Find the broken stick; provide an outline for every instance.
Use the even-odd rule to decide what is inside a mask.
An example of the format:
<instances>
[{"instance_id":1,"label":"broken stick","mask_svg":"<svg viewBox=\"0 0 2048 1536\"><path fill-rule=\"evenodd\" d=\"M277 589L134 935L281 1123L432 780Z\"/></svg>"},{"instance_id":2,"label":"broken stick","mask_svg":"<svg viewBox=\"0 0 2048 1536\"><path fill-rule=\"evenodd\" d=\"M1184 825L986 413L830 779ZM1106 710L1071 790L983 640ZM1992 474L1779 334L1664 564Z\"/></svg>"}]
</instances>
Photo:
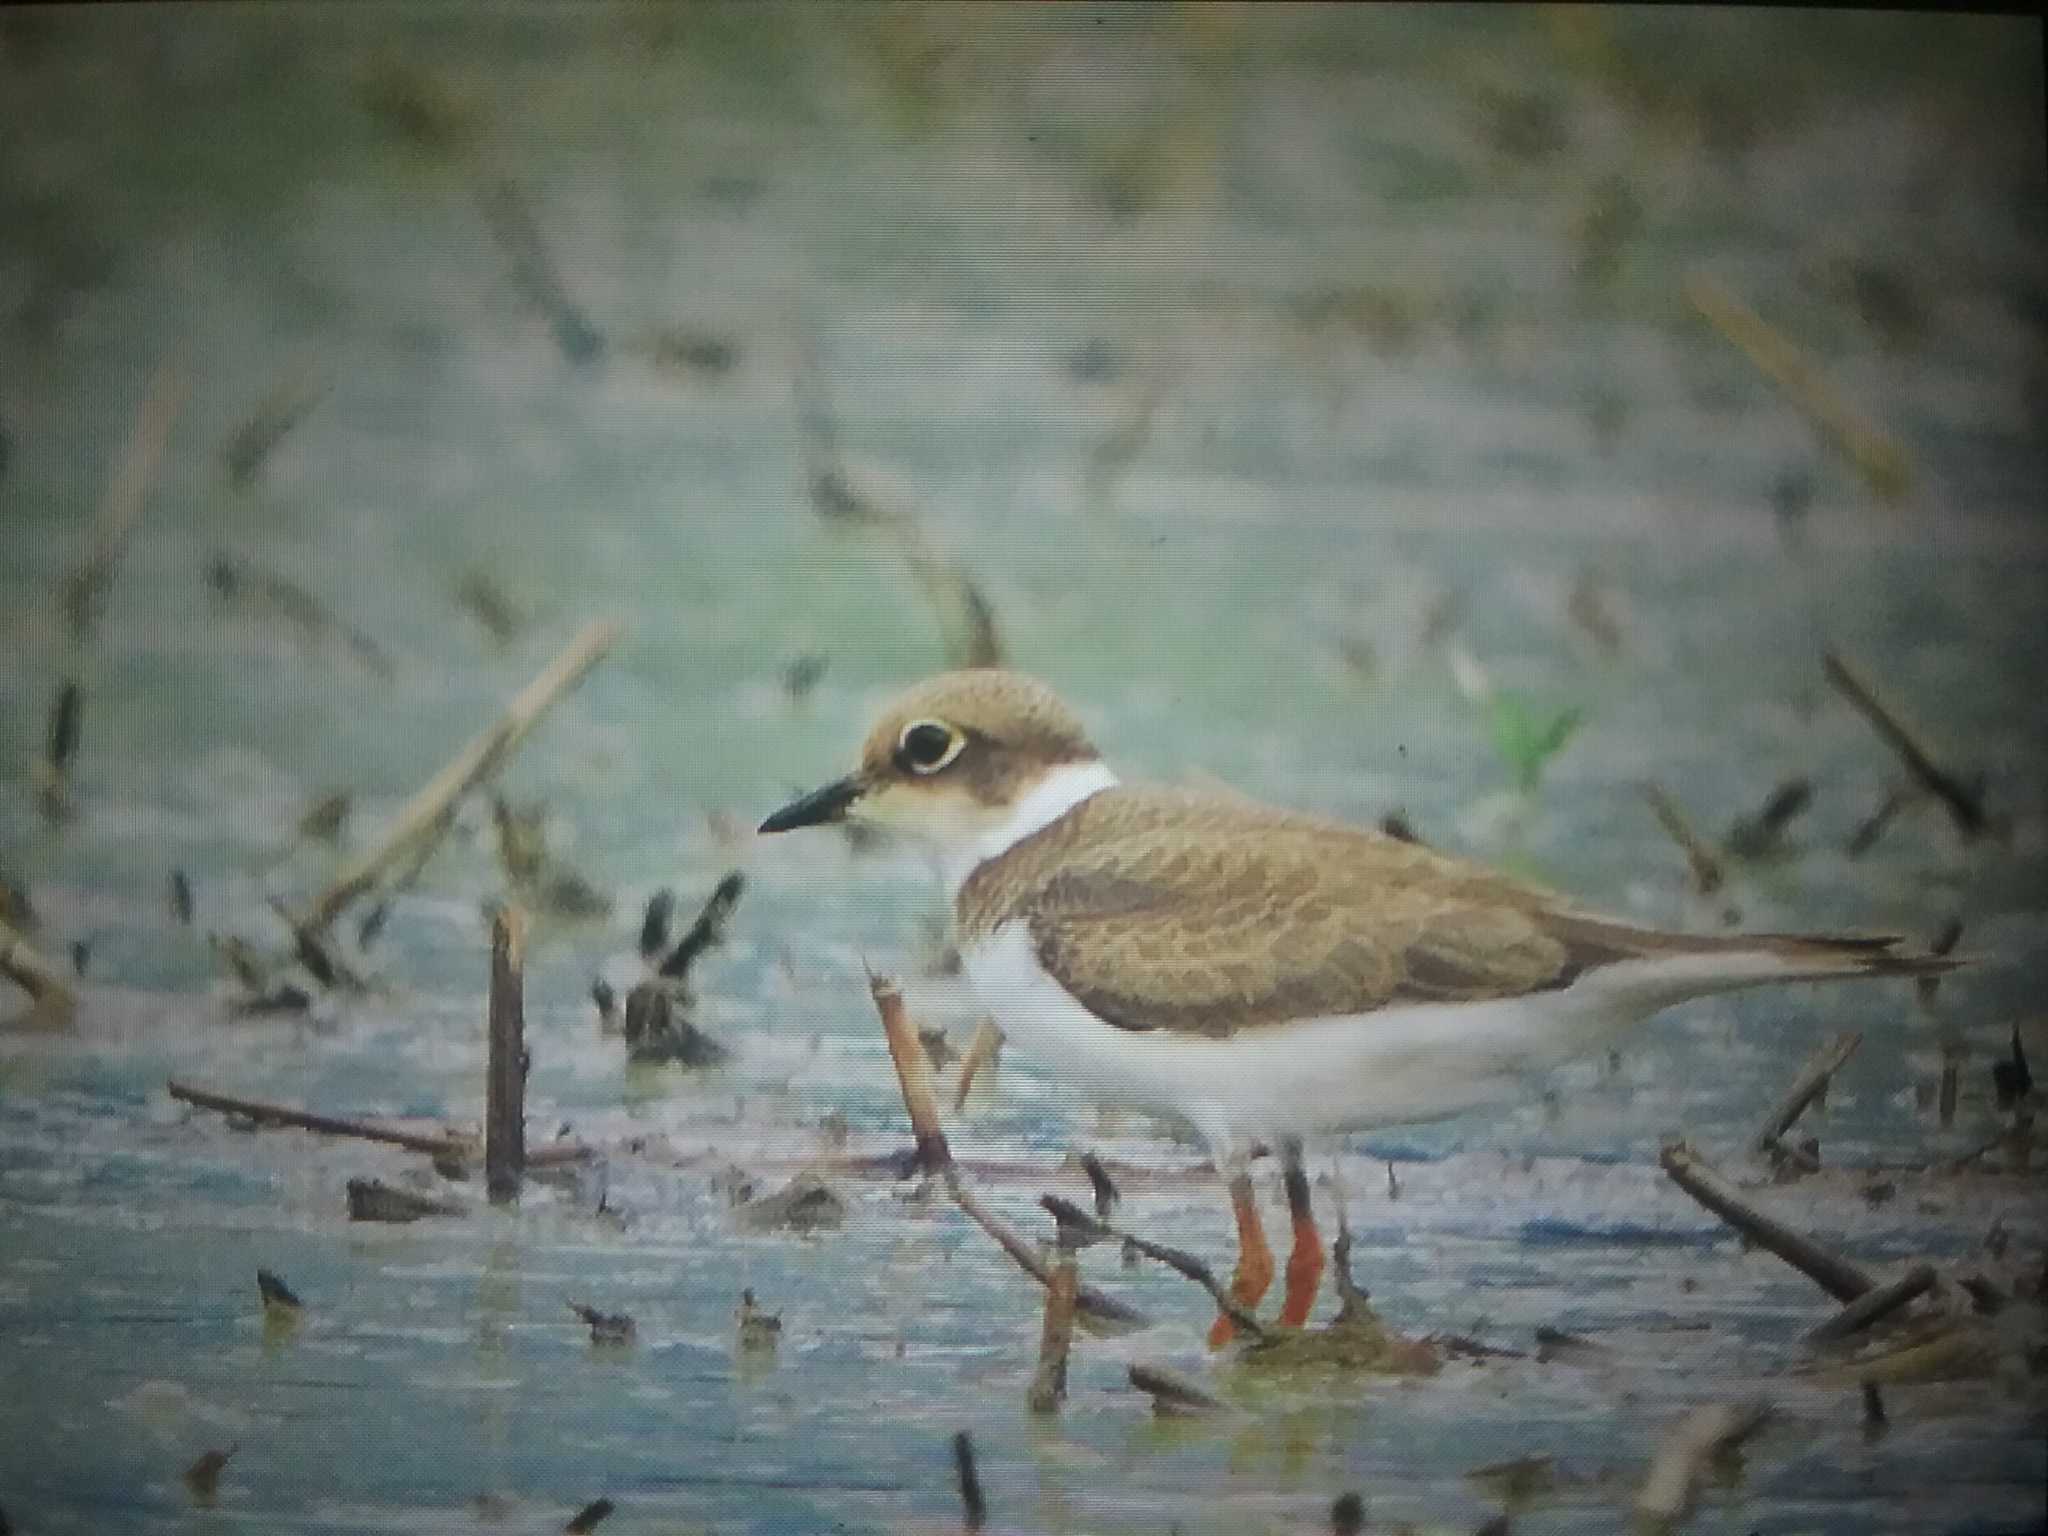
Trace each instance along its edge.
<instances>
[{"instance_id":1,"label":"broken stick","mask_svg":"<svg viewBox=\"0 0 2048 1536\"><path fill-rule=\"evenodd\" d=\"M1984 831L1988 825L1981 778L1967 780L1938 762L1919 734L1877 696L1870 682L1839 653L1831 650L1824 654L1824 667L1828 680L1871 724L1901 760L1915 781L1944 804L1959 830L1969 837Z\"/></svg>"},{"instance_id":2,"label":"broken stick","mask_svg":"<svg viewBox=\"0 0 2048 1536\"><path fill-rule=\"evenodd\" d=\"M315 933L323 931L357 898L372 888L386 871L414 850L430 850L451 825L454 807L468 790L492 775L560 696L582 679L609 650L621 632L616 624L600 620L583 629L563 652L510 702L500 720L475 738L407 803L377 843L346 865L314 902L300 926Z\"/></svg>"},{"instance_id":3,"label":"broken stick","mask_svg":"<svg viewBox=\"0 0 2048 1536\"><path fill-rule=\"evenodd\" d=\"M1850 1031L1835 1035L1818 1049L1803 1067L1784 1097L1774 1109L1752 1143L1757 1151L1766 1154L1784 1151L1778 1140L1810 1105L1826 1091L1833 1074L1844 1065L1860 1046L1862 1035L1858 1032Z\"/></svg>"},{"instance_id":4,"label":"broken stick","mask_svg":"<svg viewBox=\"0 0 2048 1536\"><path fill-rule=\"evenodd\" d=\"M1066 1394L1068 1360L1071 1347L1078 1288L1078 1261L1073 1249L1062 1242L1051 1272L1051 1284L1047 1287L1038 1361L1026 1400L1033 1414L1055 1413Z\"/></svg>"},{"instance_id":5,"label":"broken stick","mask_svg":"<svg viewBox=\"0 0 2048 1536\"><path fill-rule=\"evenodd\" d=\"M1910 489L1913 477L1911 461L1896 440L1860 416L1829 384L1816 364L1718 281L1696 272L1685 280L1686 296L1702 317L1820 427L1824 435L1846 456L1876 493L1888 500L1897 500Z\"/></svg>"},{"instance_id":6,"label":"broken stick","mask_svg":"<svg viewBox=\"0 0 2048 1536\"><path fill-rule=\"evenodd\" d=\"M1217 1280L1212 1270L1198 1257L1181 1250L1147 1240L1094 1217L1059 1196L1044 1195L1040 1202L1064 1230L1069 1229L1092 1239L1117 1239L1142 1255L1163 1263L1207 1290L1222 1311L1238 1329L1256 1341L1267 1337L1269 1330Z\"/></svg>"},{"instance_id":7,"label":"broken stick","mask_svg":"<svg viewBox=\"0 0 2048 1536\"><path fill-rule=\"evenodd\" d=\"M431 1133L409 1131L367 1120L327 1115L276 1104L235 1097L199 1088L171 1079L165 1085L172 1098L194 1106L262 1124L389 1144L439 1159L466 1160L477 1152L474 1137L443 1132ZM593 1155L594 1148L580 1142L560 1141L529 1151L524 1159L528 1169L580 1161Z\"/></svg>"},{"instance_id":8,"label":"broken stick","mask_svg":"<svg viewBox=\"0 0 2048 1536\"><path fill-rule=\"evenodd\" d=\"M1660 1443L1633 1507L1639 1530L1659 1533L1672 1530L1689 1509L1709 1462L1717 1455L1733 1448L1751 1435L1770 1417L1770 1406L1759 1398L1736 1403L1717 1403L1695 1408L1682 1417Z\"/></svg>"},{"instance_id":9,"label":"broken stick","mask_svg":"<svg viewBox=\"0 0 2048 1536\"><path fill-rule=\"evenodd\" d=\"M1772 1252L1843 1302L1852 1301L1878 1286L1875 1278L1860 1266L1821 1247L1818 1243L1755 1209L1741 1194L1683 1142L1672 1142L1663 1147L1659 1161L1665 1172L1694 1200L1723 1219L1753 1243Z\"/></svg>"},{"instance_id":10,"label":"broken stick","mask_svg":"<svg viewBox=\"0 0 2048 1536\"><path fill-rule=\"evenodd\" d=\"M978 1201L954 1161L941 1126L928 1063L898 986L890 977L870 972L869 983L914 1133L913 1167L943 1177L952 1201L1041 1286L1052 1286L1052 1269L1019 1234ZM1077 1287L1076 1310L1099 1325L1142 1326L1147 1318L1136 1309L1085 1285Z\"/></svg>"},{"instance_id":11,"label":"broken stick","mask_svg":"<svg viewBox=\"0 0 2048 1536\"><path fill-rule=\"evenodd\" d=\"M1722 885L1724 877L1718 856L1696 832L1668 792L1656 782L1644 782L1639 788L1666 834L1684 852L1697 890L1703 894L1710 894Z\"/></svg>"},{"instance_id":12,"label":"broken stick","mask_svg":"<svg viewBox=\"0 0 2048 1536\"><path fill-rule=\"evenodd\" d=\"M1869 1327L1932 1288L1936 1282L1936 1272L1932 1265L1920 1264L1899 1279L1868 1291L1842 1308L1836 1315L1808 1331L1804 1342L1818 1346L1842 1340Z\"/></svg>"},{"instance_id":13,"label":"broken stick","mask_svg":"<svg viewBox=\"0 0 2048 1536\"><path fill-rule=\"evenodd\" d=\"M525 1166L524 1095L528 1058L524 1042L523 975L526 919L520 907L509 905L498 909L493 921L488 1020L487 1091L485 1134L485 1168L488 1197L494 1205L516 1201Z\"/></svg>"},{"instance_id":14,"label":"broken stick","mask_svg":"<svg viewBox=\"0 0 2048 1536\"><path fill-rule=\"evenodd\" d=\"M27 939L4 921L0 919L0 972L28 993L34 1006L27 1020L56 1027L67 1024L75 1011L76 996L70 985L34 947Z\"/></svg>"},{"instance_id":15,"label":"broken stick","mask_svg":"<svg viewBox=\"0 0 2048 1536\"><path fill-rule=\"evenodd\" d=\"M147 501L172 426L183 405L189 381L182 368L167 362L155 372L103 498L91 548L84 560L64 579L61 601L74 639L82 641L92 635L116 570Z\"/></svg>"}]
</instances>

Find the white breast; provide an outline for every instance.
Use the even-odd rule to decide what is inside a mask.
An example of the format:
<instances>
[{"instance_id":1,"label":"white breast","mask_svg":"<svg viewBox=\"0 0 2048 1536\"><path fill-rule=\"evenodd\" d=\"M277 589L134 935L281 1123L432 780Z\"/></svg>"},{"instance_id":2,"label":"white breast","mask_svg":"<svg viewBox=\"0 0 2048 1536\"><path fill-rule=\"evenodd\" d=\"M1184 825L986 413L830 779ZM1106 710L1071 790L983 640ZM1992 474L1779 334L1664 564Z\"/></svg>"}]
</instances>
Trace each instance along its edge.
<instances>
[{"instance_id":1,"label":"white breast","mask_svg":"<svg viewBox=\"0 0 2048 1536\"><path fill-rule=\"evenodd\" d=\"M1765 978L1761 973L1735 978L1722 958L1713 976L1692 974L1698 962L1632 962L1604 968L1565 988L1521 998L1457 1004L1400 1005L1362 1016L1332 1016L1262 1027L1225 1040L1115 1028L1090 1013L1039 965L1024 923L1010 922L961 952L966 976L1007 1037L1040 1069L1093 1101L1178 1114L1219 1149L1241 1138L1307 1134L1440 1119L1527 1096L1531 1079L1604 1044L1652 1012L1684 997Z\"/></svg>"}]
</instances>

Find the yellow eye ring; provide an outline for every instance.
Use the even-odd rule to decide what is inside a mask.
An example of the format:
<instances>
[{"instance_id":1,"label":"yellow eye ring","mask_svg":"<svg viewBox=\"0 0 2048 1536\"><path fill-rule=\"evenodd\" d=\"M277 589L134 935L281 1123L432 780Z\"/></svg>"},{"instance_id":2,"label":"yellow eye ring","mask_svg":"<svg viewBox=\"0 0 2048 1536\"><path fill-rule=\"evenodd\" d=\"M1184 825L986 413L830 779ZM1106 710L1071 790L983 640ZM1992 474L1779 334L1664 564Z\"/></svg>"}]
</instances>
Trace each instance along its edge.
<instances>
[{"instance_id":1,"label":"yellow eye ring","mask_svg":"<svg viewBox=\"0 0 2048 1536\"><path fill-rule=\"evenodd\" d=\"M954 761L967 744L965 735L939 720L921 719L908 723L899 735L896 756L899 765L912 773L926 776L938 773Z\"/></svg>"}]
</instances>

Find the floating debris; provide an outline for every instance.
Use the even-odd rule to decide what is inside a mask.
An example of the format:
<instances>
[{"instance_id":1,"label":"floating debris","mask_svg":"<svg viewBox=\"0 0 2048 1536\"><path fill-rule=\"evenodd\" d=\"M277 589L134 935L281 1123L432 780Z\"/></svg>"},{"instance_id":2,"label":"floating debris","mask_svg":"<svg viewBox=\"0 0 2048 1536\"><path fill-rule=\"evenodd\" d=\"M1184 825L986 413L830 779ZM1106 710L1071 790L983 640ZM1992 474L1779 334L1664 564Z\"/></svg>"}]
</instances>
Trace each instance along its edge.
<instances>
[{"instance_id":1,"label":"floating debris","mask_svg":"<svg viewBox=\"0 0 2048 1536\"><path fill-rule=\"evenodd\" d=\"M562 356L573 365L584 366L600 360L605 350L604 337L573 302L546 247L537 224L520 189L508 180L500 180L483 192L482 205L493 234L508 259L514 284L548 323Z\"/></svg>"},{"instance_id":2,"label":"floating debris","mask_svg":"<svg viewBox=\"0 0 2048 1536\"><path fill-rule=\"evenodd\" d=\"M1538 1363L1563 1362L1581 1364L1592 1364L1613 1357L1610 1349L1591 1340L1564 1330L1548 1326L1539 1326L1535 1331L1536 1350L1535 1357Z\"/></svg>"},{"instance_id":3,"label":"floating debris","mask_svg":"<svg viewBox=\"0 0 2048 1536\"><path fill-rule=\"evenodd\" d=\"M465 793L499 769L552 704L603 658L619 636L618 627L605 621L591 624L512 700L499 720L471 741L407 802L376 844L347 864L313 902L303 923L293 924L317 933L325 929L359 897L374 888L389 869L411 855L415 875L453 824L453 808Z\"/></svg>"},{"instance_id":4,"label":"floating debris","mask_svg":"<svg viewBox=\"0 0 2048 1536\"><path fill-rule=\"evenodd\" d=\"M1896 440L1856 414L1825 380L1820 371L1798 348L1715 280L1697 272L1685 279L1685 296L1702 317L1815 422L1879 497L1896 502L1910 490L1914 479L1911 460Z\"/></svg>"},{"instance_id":5,"label":"floating debris","mask_svg":"<svg viewBox=\"0 0 2048 1536\"><path fill-rule=\"evenodd\" d=\"M714 1066L726 1060L730 1053L727 1047L698 1028L686 1015L691 1000L686 992L679 996L675 983L656 977L637 983L627 995L622 1032L629 1060L646 1063L672 1063L693 1069Z\"/></svg>"},{"instance_id":6,"label":"floating debris","mask_svg":"<svg viewBox=\"0 0 2048 1536\"><path fill-rule=\"evenodd\" d=\"M1967 779L1942 765L1920 735L1878 697L1869 681L1837 651L1824 654L1824 668L1829 681L1869 722L1898 755L1917 785L1944 803L1957 827L1968 838L1987 830L1988 819L1983 802L1985 783L1983 774L1973 774Z\"/></svg>"},{"instance_id":7,"label":"floating debris","mask_svg":"<svg viewBox=\"0 0 2048 1536\"><path fill-rule=\"evenodd\" d=\"M489 573L478 567L466 571L456 584L453 594L458 605L480 625L495 644L505 646L518 637L528 626L529 618L505 593Z\"/></svg>"},{"instance_id":8,"label":"floating debris","mask_svg":"<svg viewBox=\"0 0 2048 1536\"><path fill-rule=\"evenodd\" d=\"M397 668L391 656L368 634L344 621L308 590L286 578L225 553L216 553L207 566L208 583L218 600L255 619L280 622L309 650L318 650L336 643L365 669L383 681L395 677Z\"/></svg>"},{"instance_id":9,"label":"floating debris","mask_svg":"<svg viewBox=\"0 0 2048 1536\"><path fill-rule=\"evenodd\" d=\"M1923 796L1917 789L1894 787L1888 791L1879 805L1854 831L1844 849L1850 859L1860 858L1875 845L1901 810Z\"/></svg>"},{"instance_id":10,"label":"floating debris","mask_svg":"<svg viewBox=\"0 0 2048 1536\"><path fill-rule=\"evenodd\" d=\"M276 448L329 392L329 382L314 368L304 367L278 380L258 404L248 419L232 434L222 454L230 485L240 491L253 481Z\"/></svg>"},{"instance_id":11,"label":"floating debris","mask_svg":"<svg viewBox=\"0 0 2048 1536\"><path fill-rule=\"evenodd\" d=\"M506 906L498 911L492 925L487 1024L486 1109L484 1158L488 1196L493 1205L516 1201L526 1169L524 1096L531 1059L525 1042L523 970L528 922L518 906Z\"/></svg>"},{"instance_id":12,"label":"floating debris","mask_svg":"<svg viewBox=\"0 0 2048 1536\"><path fill-rule=\"evenodd\" d=\"M722 379L731 374L739 364L741 353L740 344L729 336L696 326L677 324L658 329L652 339L651 354L656 367L672 375L685 375L712 380Z\"/></svg>"},{"instance_id":13,"label":"floating debris","mask_svg":"<svg viewBox=\"0 0 2048 1536\"><path fill-rule=\"evenodd\" d=\"M1870 1327L1933 1288L1938 1277L1932 1265L1922 1264L1915 1266L1896 1281L1871 1289L1847 1304L1834 1316L1808 1331L1804 1340L1810 1347L1838 1342Z\"/></svg>"},{"instance_id":14,"label":"floating debris","mask_svg":"<svg viewBox=\"0 0 2048 1536\"><path fill-rule=\"evenodd\" d=\"M1740 859L1759 860L1780 851L1784 830L1811 805L1813 794L1811 781L1804 777L1793 777L1776 786L1755 814L1737 819L1730 827L1724 841L1727 851Z\"/></svg>"},{"instance_id":15,"label":"floating debris","mask_svg":"<svg viewBox=\"0 0 2048 1536\"><path fill-rule=\"evenodd\" d=\"M1059 1252L1053 1263L1050 1286L1046 1286L1039 1355L1026 1398L1030 1412L1041 1415L1055 1413L1066 1395L1068 1363L1072 1342L1078 1286L1078 1268L1074 1247L1064 1239L1068 1228L1062 1222Z\"/></svg>"},{"instance_id":16,"label":"floating debris","mask_svg":"<svg viewBox=\"0 0 2048 1536\"><path fill-rule=\"evenodd\" d=\"M37 925L38 919L26 885L0 872L0 922L22 932L32 931Z\"/></svg>"},{"instance_id":17,"label":"floating debris","mask_svg":"<svg viewBox=\"0 0 2048 1536\"><path fill-rule=\"evenodd\" d=\"M829 658L814 654L807 654L795 658L782 669L781 684L786 697L794 704L800 704L813 692L828 670Z\"/></svg>"},{"instance_id":18,"label":"floating debris","mask_svg":"<svg viewBox=\"0 0 2048 1536\"><path fill-rule=\"evenodd\" d=\"M1661 1441L1633 1505L1638 1524L1645 1532L1664 1533L1674 1529L1691 1507L1699 1483L1712 1459L1739 1446L1767 1421L1772 1410L1762 1399L1751 1399L1736 1403L1715 1403L1687 1412Z\"/></svg>"},{"instance_id":19,"label":"floating debris","mask_svg":"<svg viewBox=\"0 0 2048 1536\"><path fill-rule=\"evenodd\" d=\"M1360 1536L1365 1528L1365 1505L1362 1496L1354 1491L1339 1495L1332 1503L1330 1514L1330 1525L1332 1536Z\"/></svg>"},{"instance_id":20,"label":"floating debris","mask_svg":"<svg viewBox=\"0 0 2048 1536\"><path fill-rule=\"evenodd\" d=\"M783 1328L781 1316L763 1311L758 1305L751 1289L742 1291L741 1302L736 1314L738 1344L742 1350L763 1352L773 1350L779 1342Z\"/></svg>"},{"instance_id":21,"label":"floating debris","mask_svg":"<svg viewBox=\"0 0 2048 1536\"><path fill-rule=\"evenodd\" d=\"M70 820L75 812L69 795L69 770L77 752L81 736L82 690L73 679L62 681L53 699L46 728L43 754L32 764L32 781L37 807L46 819L55 822Z\"/></svg>"},{"instance_id":22,"label":"floating debris","mask_svg":"<svg viewBox=\"0 0 2048 1536\"><path fill-rule=\"evenodd\" d=\"M1637 788L1651 808L1660 826L1685 855L1695 889L1702 894L1709 894L1720 888L1724 882L1724 874L1718 856L1695 831L1671 795L1660 784L1645 781Z\"/></svg>"},{"instance_id":23,"label":"floating debris","mask_svg":"<svg viewBox=\"0 0 2048 1536\"><path fill-rule=\"evenodd\" d=\"M467 1209L458 1203L425 1197L374 1179L352 1178L347 1183L348 1213L352 1221L407 1223L428 1217L464 1215Z\"/></svg>"},{"instance_id":24,"label":"floating debris","mask_svg":"<svg viewBox=\"0 0 2048 1536\"><path fill-rule=\"evenodd\" d=\"M1619 655L1623 647L1620 627L1610 610L1601 581L1591 570L1581 572L1574 584L1567 603L1567 614L1572 623L1592 640L1603 654L1610 657Z\"/></svg>"},{"instance_id":25,"label":"floating debris","mask_svg":"<svg viewBox=\"0 0 2048 1536\"><path fill-rule=\"evenodd\" d=\"M638 944L639 952L643 960L652 964L662 957L667 948L674 901L673 892L663 887L650 898L645 909Z\"/></svg>"},{"instance_id":26,"label":"floating debris","mask_svg":"<svg viewBox=\"0 0 2048 1536\"><path fill-rule=\"evenodd\" d=\"M39 1027L60 1028L69 1024L75 1013L77 997L71 986L22 934L0 920L0 973L29 994L32 1005L30 1013L19 1020L10 1021Z\"/></svg>"},{"instance_id":27,"label":"floating debris","mask_svg":"<svg viewBox=\"0 0 2048 1536\"><path fill-rule=\"evenodd\" d=\"M605 1313L586 1304L572 1301L566 1303L570 1311L588 1326L592 1344L616 1345L632 1342L636 1333L635 1320L626 1313Z\"/></svg>"},{"instance_id":28,"label":"floating debris","mask_svg":"<svg viewBox=\"0 0 2048 1536\"><path fill-rule=\"evenodd\" d=\"M1187 1376L1164 1366L1133 1362L1126 1372L1131 1385L1151 1397L1154 1414L1160 1417L1200 1417L1230 1412L1229 1405Z\"/></svg>"},{"instance_id":29,"label":"floating debris","mask_svg":"<svg viewBox=\"0 0 2048 1536\"><path fill-rule=\"evenodd\" d=\"M685 981L692 967L703 955L723 942L733 913L745 888L745 877L735 869L720 879L690 928L657 966L658 974L672 981Z\"/></svg>"},{"instance_id":30,"label":"floating debris","mask_svg":"<svg viewBox=\"0 0 2048 1536\"><path fill-rule=\"evenodd\" d=\"M331 791L322 794L309 804L298 820L296 830L301 838L331 845L338 844L352 805L352 799L348 791Z\"/></svg>"},{"instance_id":31,"label":"floating debris","mask_svg":"<svg viewBox=\"0 0 2048 1536\"><path fill-rule=\"evenodd\" d=\"M182 926L190 926L193 914L193 896L189 879L182 869L172 868L168 880L168 900L170 914L174 922Z\"/></svg>"},{"instance_id":32,"label":"floating debris","mask_svg":"<svg viewBox=\"0 0 2048 1536\"><path fill-rule=\"evenodd\" d=\"M480 125L480 113L448 87L441 78L394 50L381 51L357 79L357 92L362 105L385 129L416 148L444 158L469 147Z\"/></svg>"},{"instance_id":33,"label":"floating debris","mask_svg":"<svg viewBox=\"0 0 2048 1536\"><path fill-rule=\"evenodd\" d=\"M733 1217L742 1229L752 1231L784 1230L803 1234L838 1228L846 1218L846 1201L817 1172L807 1171L798 1174L781 1190L738 1206Z\"/></svg>"},{"instance_id":34,"label":"floating debris","mask_svg":"<svg viewBox=\"0 0 2048 1536\"><path fill-rule=\"evenodd\" d=\"M972 1438L965 1430L954 1433L951 1442L959 1492L963 1510L963 1528L970 1533L981 1531L986 1521L986 1503L978 1472Z\"/></svg>"},{"instance_id":35,"label":"floating debris","mask_svg":"<svg viewBox=\"0 0 2048 1536\"><path fill-rule=\"evenodd\" d=\"M283 1313L296 1316L304 1309L300 1299L279 1275L269 1269L259 1268L256 1277L260 1300L267 1314Z\"/></svg>"},{"instance_id":36,"label":"floating debris","mask_svg":"<svg viewBox=\"0 0 2048 1536\"><path fill-rule=\"evenodd\" d=\"M182 1477L194 1500L202 1504L211 1504L215 1498L221 1473L239 1447L233 1444L225 1450L208 1450L184 1470Z\"/></svg>"},{"instance_id":37,"label":"floating debris","mask_svg":"<svg viewBox=\"0 0 2048 1536\"><path fill-rule=\"evenodd\" d=\"M182 409L190 383L182 368L165 362L153 376L103 497L91 547L85 558L64 578L60 599L74 640L88 640L96 627L117 567L134 533L167 446L171 427Z\"/></svg>"},{"instance_id":38,"label":"floating debris","mask_svg":"<svg viewBox=\"0 0 2048 1536\"><path fill-rule=\"evenodd\" d=\"M1632 183L1620 173L1609 173L1594 184L1576 218L1572 229L1573 275L1582 284L1601 288L1614 282L1624 269L1629 249L1640 239L1646 224L1645 209Z\"/></svg>"},{"instance_id":39,"label":"floating debris","mask_svg":"<svg viewBox=\"0 0 2048 1536\"><path fill-rule=\"evenodd\" d=\"M1802 1068L1785 1095L1773 1110L1753 1140L1754 1150L1774 1159L1783 1159L1794 1155L1779 1139L1810 1105L1824 1099L1833 1075L1854 1055L1863 1040L1859 1031L1838 1033L1816 1050Z\"/></svg>"},{"instance_id":40,"label":"floating debris","mask_svg":"<svg viewBox=\"0 0 2048 1536\"><path fill-rule=\"evenodd\" d=\"M599 1524L614 1512L616 1506L609 1498L601 1497L584 1507L564 1527L565 1536L585 1536L596 1529Z\"/></svg>"},{"instance_id":41,"label":"floating debris","mask_svg":"<svg viewBox=\"0 0 2048 1536\"><path fill-rule=\"evenodd\" d=\"M1879 1282L1869 1272L1759 1211L1684 1142L1667 1142L1660 1154L1660 1167L1694 1200L1723 1219L1754 1244L1768 1250L1802 1272L1840 1301L1849 1302L1876 1288Z\"/></svg>"},{"instance_id":42,"label":"floating debris","mask_svg":"<svg viewBox=\"0 0 2048 1536\"><path fill-rule=\"evenodd\" d=\"M1991 1065L1996 1105L2002 1111L2013 1110L2031 1091L2033 1081L2027 1058L2022 1045L2019 1027L2016 1023L2011 1030L2009 1055Z\"/></svg>"}]
</instances>

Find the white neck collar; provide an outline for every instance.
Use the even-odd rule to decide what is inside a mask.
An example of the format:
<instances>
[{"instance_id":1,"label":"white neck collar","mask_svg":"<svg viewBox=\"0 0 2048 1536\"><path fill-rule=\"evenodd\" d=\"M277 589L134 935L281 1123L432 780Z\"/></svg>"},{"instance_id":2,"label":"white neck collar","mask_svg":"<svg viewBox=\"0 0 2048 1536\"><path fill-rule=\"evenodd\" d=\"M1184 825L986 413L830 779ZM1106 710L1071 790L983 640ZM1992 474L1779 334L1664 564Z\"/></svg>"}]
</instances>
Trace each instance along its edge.
<instances>
[{"instance_id":1,"label":"white neck collar","mask_svg":"<svg viewBox=\"0 0 2048 1536\"><path fill-rule=\"evenodd\" d=\"M940 861L949 900L956 898L963 883L979 865L1008 851L1019 842L1048 825L1081 802L1120 781L1101 759L1058 765L1014 805L1006 817L970 843L943 853Z\"/></svg>"}]
</instances>

